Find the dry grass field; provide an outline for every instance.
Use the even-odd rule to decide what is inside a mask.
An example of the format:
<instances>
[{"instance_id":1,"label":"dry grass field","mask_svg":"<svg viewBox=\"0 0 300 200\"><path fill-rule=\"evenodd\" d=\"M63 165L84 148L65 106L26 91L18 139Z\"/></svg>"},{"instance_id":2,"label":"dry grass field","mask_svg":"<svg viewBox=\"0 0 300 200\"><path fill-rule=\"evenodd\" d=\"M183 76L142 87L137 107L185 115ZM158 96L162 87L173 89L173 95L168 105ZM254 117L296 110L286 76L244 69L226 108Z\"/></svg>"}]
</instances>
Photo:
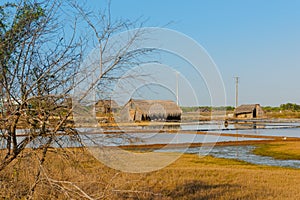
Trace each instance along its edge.
<instances>
[{"instance_id":1,"label":"dry grass field","mask_svg":"<svg viewBox=\"0 0 300 200\"><path fill-rule=\"evenodd\" d=\"M300 142L275 142L277 143L266 144L262 144L257 146L257 147L254 151L255 154L264 156L268 156L272 157L276 159L289 160L294 160L292 159L299 160L300 160Z\"/></svg>"},{"instance_id":2,"label":"dry grass field","mask_svg":"<svg viewBox=\"0 0 300 200\"><path fill-rule=\"evenodd\" d=\"M35 199L300 199L300 170L284 168L253 165L245 162L234 160L214 158L210 156L202 158L196 155L186 154L169 166L158 171L139 174L131 174L108 168L92 157L85 149L51 149L47 154L45 163L40 167L39 162L41 154L40 150L29 150L23 153L21 157L0 173L0 199L24 199L29 196ZM287 147L280 147L284 152ZM40 177L35 176L40 170ZM300 143L289 143L296 146ZM295 154L300 153L297 150Z\"/></svg>"},{"instance_id":3,"label":"dry grass field","mask_svg":"<svg viewBox=\"0 0 300 200\"><path fill-rule=\"evenodd\" d=\"M292 111L286 110L288 111L276 111L266 112L265 114L267 118L284 119L299 119L300 117L300 112L298 111Z\"/></svg>"}]
</instances>

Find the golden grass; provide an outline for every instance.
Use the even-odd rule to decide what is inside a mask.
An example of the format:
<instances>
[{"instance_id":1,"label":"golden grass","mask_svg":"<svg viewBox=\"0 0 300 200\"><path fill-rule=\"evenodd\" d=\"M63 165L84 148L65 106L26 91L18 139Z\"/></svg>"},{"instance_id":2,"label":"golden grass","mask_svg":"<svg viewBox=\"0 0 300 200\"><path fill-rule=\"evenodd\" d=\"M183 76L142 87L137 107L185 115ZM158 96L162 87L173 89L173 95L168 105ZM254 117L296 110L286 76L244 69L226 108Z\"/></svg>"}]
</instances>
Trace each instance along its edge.
<instances>
[{"instance_id":1,"label":"golden grass","mask_svg":"<svg viewBox=\"0 0 300 200\"><path fill-rule=\"evenodd\" d=\"M92 198L99 199L300 199L299 183L300 177L300 170L275 167L258 166L234 160L214 158L210 156L202 158L196 155L186 154L169 166L158 171L139 174L134 174L126 173L111 169L105 166L95 159L85 149L51 149L42 168L42 172L35 192L33 195L34 199L86 199L83 195L82 190ZM39 168L37 158L41 156L40 150L33 151L29 150L22 154L20 158L6 169L0 173L0 198L7 199L21 199L28 195L35 179L35 175Z\"/></svg>"},{"instance_id":2,"label":"golden grass","mask_svg":"<svg viewBox=\"0 0 300 200\"><path fill-rule=\"evenodd\" d=\"M267 118L276 118L287 119L300 118L300 112L298 111L280 111L282 112L277 111L274 111L270 112L266 112L265 114Z\"/></svg>"},{"instance_id":3,"label":"golden grass","mask_svg":"<svg viewBox=\"0 0 300 200\"><path fill-rule=\"evenodd\" d=\"M266 144L257 145L257 147L253 152L258 155L267 156L273 157L273 158L277 159L290 160L288 159L296 160L300 160L300 142L291 142L287 141L285 142L281 142Z\"/></svg>"}]
</instances>

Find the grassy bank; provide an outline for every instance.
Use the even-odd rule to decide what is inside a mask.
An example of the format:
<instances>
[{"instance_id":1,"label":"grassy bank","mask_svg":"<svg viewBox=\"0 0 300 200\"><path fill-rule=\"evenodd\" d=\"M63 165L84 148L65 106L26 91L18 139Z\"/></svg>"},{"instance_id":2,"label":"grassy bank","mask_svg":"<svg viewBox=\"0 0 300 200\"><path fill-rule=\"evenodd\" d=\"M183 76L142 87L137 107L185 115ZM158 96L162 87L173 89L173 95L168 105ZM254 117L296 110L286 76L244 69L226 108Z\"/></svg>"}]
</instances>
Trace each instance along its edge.
<instances>
[{"instance_id":1,"label":"grassy bank","mask_svg":"<svg viewBox=\"0 0 300 200\"><path fill-rule=\"evenodd\" d=\"M276 159L289 160L300 160L300 142L280 142L276 143L264 144L257 145L257 148L252 152L258 155L264 156L268 156L272 157Z\"/></svg>"},{"instance_id":2,"label":"grassy bank","mask_svg":"<svg viewBox=\"0 0 300 200\"><path fill-rule=\"evenodd\" d=\"M266 111L265 114L267 118L285 119L299 119L300 117L300 112L298 111Z\"/></svg>"},{"instance_id":3,"label":"grassy bank","mask_svg":"<svg viewBox=\"0 0 300 200\"><path fill-rule=\"evenodd\" d=\"M16 162L0 173L0 198L7 199L21 199L28 194L33 195L34 199L88 199L88 197L95 199L300 199L300 192L298 188L300 176L299 170L274 167L258 166L234 160L214 158L209 156L202 158L196 155L186 154L169 166L158 171L140 174L131 174L108 168L95 159L85 149L52 149L47 155L45 163L40 167L39 162L41 155L40 150L30 151L23 153ZM31 192L35 182L37 183L35 190ZM40 170L40 178L35 177L39 170Z\"/></svg>"}]
</instances>

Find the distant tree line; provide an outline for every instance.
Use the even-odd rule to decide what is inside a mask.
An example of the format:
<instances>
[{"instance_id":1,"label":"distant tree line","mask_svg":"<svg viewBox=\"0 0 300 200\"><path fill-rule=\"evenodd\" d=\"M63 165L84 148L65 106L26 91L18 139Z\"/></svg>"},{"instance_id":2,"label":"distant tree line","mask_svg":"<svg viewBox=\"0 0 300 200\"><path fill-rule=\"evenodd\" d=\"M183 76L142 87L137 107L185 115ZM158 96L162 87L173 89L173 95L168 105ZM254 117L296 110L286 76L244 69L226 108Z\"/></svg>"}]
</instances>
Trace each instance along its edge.
<instances>
[{"instance_id":1,"label":"distant tree line","mask_svg":"<svg viewBox=\"0 0 300 200\"><path fill-rule=\"evenodd\" d=\"M300 111L300 105L299 105L295 103L285 103L287 104L282 104L278 107L273 107L269 106L263 107L264 111L269 112L285 111Z\"/></svg>"},{"instance_id":2,"label":"distant tree line","mask_svg":"<svg viewBox=\"0 0 300 200\"><path fill-rule=\"evenodd\" d=\"M190 107L181 107L182 111L185 112L204 112L221 111L234 111L235 107L231 106L222 106L218 107L206 106L194 106ZM286 104L281 104L281 105L276 107L268 106L263 107L263 110L266 112L270 112L289 111L300 111L300 105L299 105L295 103L284 103Z\"/></svg>"},{"instance_id":3,"label":"distant tree line","mask_svg":"<svg viewBox=\"0 0 300 200\"><path fill-rule=\"evenodd\" d=\"M232 111L236 108L235 107L229 106L211 107L213 106L195 106L191 107L181 107L182 111L185 112L204 112L221 111Z\"/></svg>"}]
</instances>

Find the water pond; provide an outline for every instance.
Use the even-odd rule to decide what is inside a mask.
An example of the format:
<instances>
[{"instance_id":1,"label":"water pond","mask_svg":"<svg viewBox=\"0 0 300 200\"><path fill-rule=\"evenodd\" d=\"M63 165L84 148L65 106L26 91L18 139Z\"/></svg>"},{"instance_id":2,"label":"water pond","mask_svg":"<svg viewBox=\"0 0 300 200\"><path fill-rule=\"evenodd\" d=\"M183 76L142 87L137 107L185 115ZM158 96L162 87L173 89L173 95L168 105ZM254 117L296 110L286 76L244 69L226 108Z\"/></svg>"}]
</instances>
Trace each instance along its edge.
<instances>
[{"instance_id":1,"label":"water pond","mask_svg":"<svg viewBox=\"0 0 300 200\"><path fill-rule=\"evenodd\" d=\"M240 160L259 165L277 166L284 167L296 168L300 168L300 160L281 160L273 159L272 157L264 156L259 156L252 153L252 152L255 147L256 146L217 146L213 148L208 152L208 156L209 155L220 158L236 159ZM184 151L186 152L184 153L200 154L198 153L202 151L200 146L196 148L190 148ZM174 152L180 152L183 150L178 148L177 149L173 149L155 150L158 152L162 152L160 151L167 152L165 151Z\"/></svg>"}]
</instances>

